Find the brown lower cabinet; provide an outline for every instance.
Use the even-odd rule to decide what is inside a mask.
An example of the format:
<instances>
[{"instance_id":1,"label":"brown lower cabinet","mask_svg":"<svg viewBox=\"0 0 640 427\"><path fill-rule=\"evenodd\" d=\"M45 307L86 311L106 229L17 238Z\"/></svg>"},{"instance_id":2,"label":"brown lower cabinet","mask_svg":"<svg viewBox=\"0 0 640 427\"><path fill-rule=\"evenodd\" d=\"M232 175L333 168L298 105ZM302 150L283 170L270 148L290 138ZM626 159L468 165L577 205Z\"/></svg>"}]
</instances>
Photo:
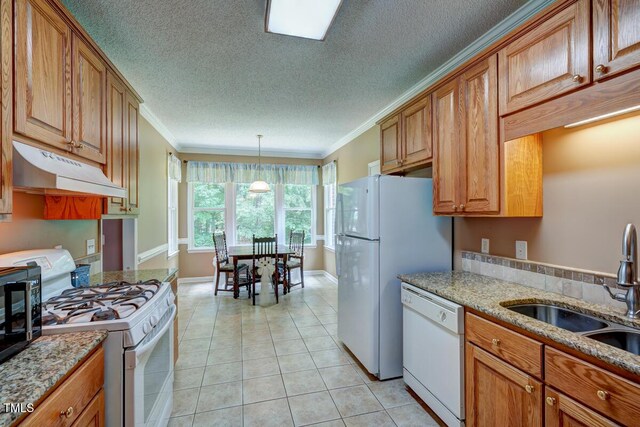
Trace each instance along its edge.
<instances>
[{"instance_id":1,"label":"brown lower cabinet","mask_svg":"<svg viewBox=\"0 0 640 427\"><path fill-rule=\"evenodd\" d=\"M499 325L491 320L468 312L465 316L466 359L465 363L466 399L466 421L468 426L598 426L637 425L640 418L640 376L623 377L603 366L597 366L588 361L547 344L542 337L539 341L505 325ZM544 369L538 369L538 362L543 363Z\"/></svg>"},{"instance_id":2,"label":"brown lower cabinet","mask_svg":"<svg viewBox=\"0 0 640 427\"><path fill-rule=\"evenodd\" d=\"M75 370L42 401L36 404L35 410L18 424L23 427L35 427L46 426L50 427L63 426L83 427L90 426L100 427L104 425L104 394L103 390L104 380L104 351L101 345L96 351L84 361L79 363Z\"/></svg>"}]
</instances>

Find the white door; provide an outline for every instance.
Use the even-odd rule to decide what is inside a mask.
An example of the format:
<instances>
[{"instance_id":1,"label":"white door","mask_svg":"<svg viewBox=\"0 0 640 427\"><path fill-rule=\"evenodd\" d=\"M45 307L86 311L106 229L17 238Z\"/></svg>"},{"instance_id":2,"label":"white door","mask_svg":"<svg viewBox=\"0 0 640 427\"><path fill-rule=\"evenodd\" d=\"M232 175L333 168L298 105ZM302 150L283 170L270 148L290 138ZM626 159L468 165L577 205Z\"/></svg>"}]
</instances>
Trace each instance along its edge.
<instances>
[{"instance_id":1,"label":"white door","mask_svg":"<svg viewBox=\"0 0 640 427\"><path fill-rule=\"evenodd\" d=\"M379 243L375 241L339 236L336 243L338 282L338 337L365 367L370 373L377 375L379 371L379 278L378 270L379 254Z\"/></svg>"},{"instance_id":2,"label":"white door","mask_svg":"<svg viewBox=\"0 0 640 427\"><path fill-rule=\"evenodd\" d=\"M378 181L379 177L367 177L345 184L338 186L337 203L337 228L336 233L339 234L373 240L378 239L379 235L378 226Z\"/></svg>"}]
</instances>

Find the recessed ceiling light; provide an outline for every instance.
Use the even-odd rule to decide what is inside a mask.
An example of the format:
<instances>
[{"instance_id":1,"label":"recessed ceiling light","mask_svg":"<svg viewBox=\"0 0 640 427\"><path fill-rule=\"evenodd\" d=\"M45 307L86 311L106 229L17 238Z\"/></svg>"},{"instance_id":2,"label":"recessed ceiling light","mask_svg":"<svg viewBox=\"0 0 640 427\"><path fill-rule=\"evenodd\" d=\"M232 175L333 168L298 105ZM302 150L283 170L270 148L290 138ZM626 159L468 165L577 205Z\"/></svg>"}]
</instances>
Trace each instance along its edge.
<instances>
[{"instance_id":1,"label":"recessed ceiling light","mask_svg":"<svg viewBox=\"0 0 640 427\"><path fill-rule=\"evenodd\" d=\"M343 0L267 0L267 7L265 21L265 31L268 32L310 39L319 40L324 40L328 30L332 23Z\"/></svg>"},{"instance_id":2,"label":"recessed ceiling light","mask_svg":"<svg viewBox=\"0 0 640 427\"><path fill-rule=\"evenodd\" d=\"M571 128L587 124L601 120L640 110L640 105L628 108L605 114L584 120L569 124L564 126L566 128Z\"/></svg>"}]
</instances>

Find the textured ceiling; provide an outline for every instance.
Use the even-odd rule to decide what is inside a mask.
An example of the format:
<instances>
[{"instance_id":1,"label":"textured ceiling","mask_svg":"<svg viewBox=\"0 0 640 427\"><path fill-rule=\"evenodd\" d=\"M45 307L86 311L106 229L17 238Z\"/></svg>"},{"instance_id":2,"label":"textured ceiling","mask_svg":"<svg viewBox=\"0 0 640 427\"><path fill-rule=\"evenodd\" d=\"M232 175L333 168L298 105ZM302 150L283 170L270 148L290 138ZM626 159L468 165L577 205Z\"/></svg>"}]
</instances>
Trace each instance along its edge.
<instances>
[{"instance_id":1,"label":"textured ceiling","mask_svg":"<svg viewBox=\"0 0 640 427\"><path fill-rule=\"evenodd\" d=\"M321 42L264 33L265 0L62 0L65 4L145 100L145 104L170 132L180 146L222 150L256 149L256 134L264 133L263 145L267 151L317 155L367 120L452 56L522 5L525 0L345 0L325 42Z\"/></svg>"}]
</instances>

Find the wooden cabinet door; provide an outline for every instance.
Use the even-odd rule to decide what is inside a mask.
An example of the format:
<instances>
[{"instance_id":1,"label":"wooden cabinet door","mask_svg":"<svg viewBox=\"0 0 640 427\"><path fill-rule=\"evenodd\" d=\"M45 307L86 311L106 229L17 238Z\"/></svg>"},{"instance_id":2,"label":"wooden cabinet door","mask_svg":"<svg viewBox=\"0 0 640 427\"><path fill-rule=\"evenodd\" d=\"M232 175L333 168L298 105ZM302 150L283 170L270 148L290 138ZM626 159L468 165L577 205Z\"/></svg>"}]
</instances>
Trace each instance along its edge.
<instances>
[{"instance_id":1,"label":"wooden cabinet door","mask_svg":"<svg viewBox=\"0 0 640 427\"><path fill-rule=\"evenodd\" d=\"M500 198L499 191L500 187L498 122L497 57L494 55L463 74L460 78L460 96L462 115L462 122L461 127L463 146L461 163L462 169L461 204L458 210L471 213L495 213L499 212Z\"/></svg>"},{"instance_id":2,"label":"wooden cabinet door","mask_svg":"<svg viewBox=\"0 0 640 427\"><path fill-rule=\"evenodd\" d=\"M640 66L640 0L593 0L593 21L594 51L593 63L595 80L601 79L635 67Z\"/></svg>"},{"instance_id":3,"label":"wooden cabinet door","mask_svg":"<svg viewBox=\"0 0 640 427\"><path fill-rule=\"evenodd\" d=\"M10 87L12 79L12 54L11 13L10 3L0 3L0 21L3 25L1 26L0 43L0 74L1 78L0 83L0 141L0 221L2 221L2 216L12 214L12 135L11 110L13 106L12 92Z\"/></svg>"},{"instance_id":4,"label":"wooden cabinet door","mask_svg":"<svg viewBox=\"0 0 640 427\"><path fill-rule=\"evenodd\" d=\"M73 141L77 144L74 152L83 157L101 163L105 163L106 157L106 65L81 39L74 35L72 47L73 51L72 59L73 71Z\"/></svg>"},{"instance_id":5,"label":"wooden cabinet door","mask_svg":"<svg viewBox=\"0 0 640 427\"><path fill-rule=\"evenodd\" d=\"M128 178L127 149L125 142L126 102L126 91L123 83L111 73L107 73L107 159L106 170L108 178L115 184L122 187L126 187ZM106 211L110 214L124 214L127 210L127 202L126 198L110 197L106 199Z\"/></svg>"},{"instance_id":6,"label":"wooden cabinet door","mask_svg":"<svg viewBox=\"0 0 640 427\"><path fill-rule=\"evenodd\" d=\"M127 187L128 191L127 214L139 214L139 137L138 133L139 103L130 93L126 93L126 133L125 137L126 141L127 173Z\"/></svg>"},{"instance_id":7,"label":"wooden cabinet door","mask_svg":"<svg viewBox=\"0 0 640 427\"><path fill-rule=\"evenodd\" d=\"M87 406L71 427L104 427L104 422L105 411L104 402L104 392L102 388L99 392Z\"/></svg>"},{"instance_id":8,"label":"wooden cabinet door","mask_svg":"<svg viewBox=\"0 0 640 427\"><path fill-rule=\"evenodd\" d=\"M71 30L56 11L44 0L15 0L15 74L14 78L15 90L14 112L15 132L58 148L67 149L72 137L71 62Z\"/></svg>"},{"instance_id":9,"label":"wooden cabinet door","mask_svg":"<svg viewBox=\"0 0 640 427\"><path fill-rule=\"evenodd\" d=\"M401 157L403 166L424 162L432 158L432 120L431 97L427 96L402 112L402 132Z\"/></svg>"},{"instance_id":10,"label":"wooden cabinet door","mask_svg":"<svg viewBox=\"0 0 640 427\"><path fill-rule=\"evenodd\" d=\"M381 124L381 171L384 173L391 171L400 167L401 151L400 146L401 140L399 116L394 116Z\"/></svg>"},{"instance_id":11,"label":"wooden cabinet door","mask_svg":"<svg viewBox=\"0 0 640 427\"><path fill-rule=\"evenodd\" d=\"M500 88L500 114L505 115L557 96L590 83L590 0L578 0L545 21L540 25L513 42L499 52Z\"/></svg>"},{"instance_id":12,"label":"wooden cabinet door","mask_svg":"<svg viewBox=\"0 0 640 427\"><path fill-rule=\"evenodd\" d=\"M466 343L466 422L469 427L502 426L542 426L542 400L543 392L541 383L531 377L472 344Z\"/></svg>"},{"instance_id":13,"label":"wooden cabinet door","mask_svg":"<svg viewBox=\"0 0 640 427\"><path fill-rule=\"evenodd\" d=\"M546 386L545 391L545 400L546 404L545 417L545 425L548 427L608 427L617 426L619 425L602 416L596 412L586 407L566 396Z\"/></svg>"},{"instance_id":14,"label":"wooden cabinet door","mask_svg":"<svg viewBox=\"0 0 640 427\"><path fill-rule=\"evenodd\" d=\"M433 119L433 184L434 212L443 214L456 213L458 209L458 204L460 189L460 172L462 158L460 141L459 80L456 79L445 85L432 94Z\"/></svg>"}]
</instances>

